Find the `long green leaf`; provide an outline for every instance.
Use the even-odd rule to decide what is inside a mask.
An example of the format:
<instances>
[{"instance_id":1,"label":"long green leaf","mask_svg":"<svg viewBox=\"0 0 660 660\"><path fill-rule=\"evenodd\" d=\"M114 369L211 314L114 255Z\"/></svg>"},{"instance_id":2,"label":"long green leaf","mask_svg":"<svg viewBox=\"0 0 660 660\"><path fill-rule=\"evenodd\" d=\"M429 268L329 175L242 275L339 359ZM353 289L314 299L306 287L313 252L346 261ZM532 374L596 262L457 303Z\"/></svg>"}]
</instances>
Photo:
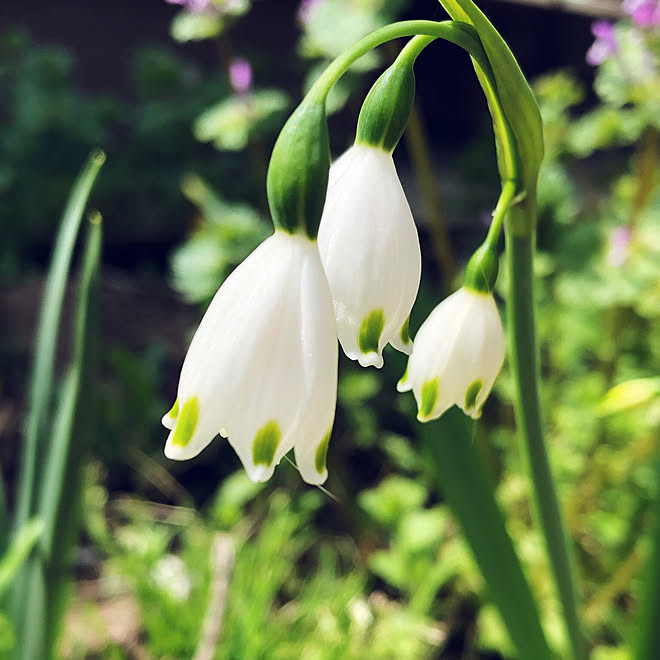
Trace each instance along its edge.
<instances>
[{"instance_id":1,"label":"long green leaf","mask_svg":"<svg viewBox=\"0 0 660 660\"><path fill-rule=\"evenodd\" d=\"M39 657L54 658L59 623L65 606L72 550L75 544L80 514L80 489L84 456L91 436L89 423L92 406L92 364L90 345L97 329L96 309L102 232L99 213L93 215L85 247L76 313L73 359L65 383L56 416L39 496L39 513L44 522L44 531L40 543L40 552L31 559L42 566L46 590L42 639L43 645ZM28 635L32 633L28 622L21 629ZM22 655L21 660L27 660L34 656ZM25 611L31 611L29 602Z\"/></svg>"},{"instance_id":2,"label":"long green leaf","mask_svg":"<svg viewBox=\"0 0 660 660\"><path fill-rule=\"evenodd\" d=\"M47 422L52 391L53 373L57 335L65 291L73 252L83 212L93 183L106 157L102 151L94 151L75 182L63 214L46 283L36 338L34 363L32 368L29 398L29 406L19 482L18 500L14 528L20 529L35 511L36 501L36 485L41 477L41 463L39 459L43 452L47 435L44 431Z\"/></svg>"},{"instance_id":3,"label":"long green leaf","mask_svg":"<svg viewBox=\"0 0 660 660\"><path fill-rule=\"evenodd\" d=\"M9 547L6 552L0 559L0 599L4 596L11 583L39 538L43 530L43 523L41 519L37 518L30 520L14 537Z\"/></svg>"},{"instance_id":4,"label":"long green leaf","mask_svg":"<svg viewBox=\"0 0 660 660\"><path fill-rule=\"evenodd\" d=\"M492 485L472 440L464 416L457 408L453 408L436 421L421 426L419 432L428 461L429 468L437 479L448 503L461 526L467 541L485 579L491 597L498 610L521 659L548 660L553 657L541 625L537 606L505 526L505 522L496 502Z\"/></svg>"},{"instance_id":5,"label":"long green leaf","mask_svg":"<svg viewBox=\"0 0 660 660\"><path fill-rule=\"evenodd\" d=\"M62 522L63 515L70 510L71 504L64 505L63 496L68 485L77 479L77 470L72 470L72 466L78 467L81 447L73 445L77 412L83 395L88 393L87 389L81 391L86 368L90 331L90 298L95 293L98 277L102 236L100 218L91 223L85 249L77 310L73 361L63 389L63 394L56 417L42 483L38 509L40 515L44 522L44 533L42 537L41 546L44 556L51 559L54 537ZM78 454L74 454L72 450L78 450Z\"/></svg>"}]
</instances>

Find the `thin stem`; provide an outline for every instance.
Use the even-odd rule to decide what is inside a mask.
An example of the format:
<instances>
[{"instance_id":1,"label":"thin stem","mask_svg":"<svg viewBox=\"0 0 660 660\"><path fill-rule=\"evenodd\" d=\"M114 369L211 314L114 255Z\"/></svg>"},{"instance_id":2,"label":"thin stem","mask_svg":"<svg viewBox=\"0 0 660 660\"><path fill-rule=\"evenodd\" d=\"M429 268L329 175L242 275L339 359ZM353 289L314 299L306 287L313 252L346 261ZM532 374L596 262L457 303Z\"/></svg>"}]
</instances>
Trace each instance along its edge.
<instances>
[{"instance_id":1,"label":"thin stem","mask_svg":"<svg viewBox=\"0 0 660 660\"><path fill-rule=\"evenodd\" d=\"M570 657L574 660L582 660L589 657L578 613L575 573L545 444L541 416L539 399L533 294L533 261L534 235L516 235L507 227L507 253L510 293L508 303L510 354L516 389L516 416L522 437L534 500L567 630L570 647Z\"/></svg>"},{"instance_id":2,"label":"thin stem","mask_svg":"<svg viewBox=\"0 0 660 660\"><path fill-rule=\"evenodd\" d=\"M484 243L488 248L495 251L507 213L516 194L517 184L512 180L506 182L503 186L502 190L495 209L492 214L492 219L487 236Z\"/></svg>"},{"instance_id":3,"label":"thin stem","mask_svg":"<svg viewBox=\"0 0 660 660\"><path fill-rule=\"evenodd\" d=\"M341 54L330 64L316 81L307 94L308 98L324 98L341 77L353 63L373 49L387 42L397 38L421 35L446 39L464 48L484 66L489 67L488 60L474 29L467 25L453 21L438 22L421 20L394 22L367 35Z\"/></svg>"}]
</instances>

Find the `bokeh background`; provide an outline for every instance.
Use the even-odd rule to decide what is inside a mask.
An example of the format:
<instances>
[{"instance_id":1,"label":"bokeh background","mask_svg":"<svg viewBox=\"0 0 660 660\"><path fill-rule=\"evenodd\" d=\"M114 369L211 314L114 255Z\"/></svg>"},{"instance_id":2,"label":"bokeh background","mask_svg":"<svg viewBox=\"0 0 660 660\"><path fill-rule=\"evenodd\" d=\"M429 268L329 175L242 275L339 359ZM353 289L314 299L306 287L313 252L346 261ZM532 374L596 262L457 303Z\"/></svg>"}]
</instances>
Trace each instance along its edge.
<instances>
[{"instance_id":1,"label":"bokeh background","mask_svg":"<svg viewBox=\"0 0 660 660\"><path fill-rule=\"evenodd\" d=\"M285 461L266 486L248 483L230 446L217 440L193 461L172 464L161 455L166 434L159 421L173 400L184 351L206 304L226 275L271 231L265 199L265 171L277 132L314 77L332 57L365 33L389 21L410 18L445 19L443 8L431 0L223 1L201 14L164 0L35 1L0 4L0 458L11 509L15 491L37 312L55 232L70 188L90 150L101 147L108 156L89 201L105 218L98 344L101 368L94 389L95 426L85 473L82 531L71 567L74 581L59 648L64 658L511 658L511 647L464 541L419 451L413 399L394 390L406 361L391 350L381 372L340 360L339 406L329 454L328 493L307 487ZM616 1L527 4L486 0L479 4L510 45L537 93L546 125L547 156L541 178L537 268L543 392L553 462L570 531L575 541L591 641L599 658L624 658L643 563L649 507L657 486L653 464L658 445L660 338L660 203L657 186L660 71L657 26L635 26ZM395 159L422 238L423 282L410 324L413 332L442 297L459 285L462 266L483 238L499 191L491 126L485 103L467 56L450 44L436 43L418 59L416 110ZM548 574L532 521L513 423L511 383L506 368L472 433L491 474L528 575L538 592L549 639L560 635ZM360 105L370 85L397 52L398 43L356 66L331 99L331 146L336 156L351 144ZM215 655L203 656L201 627L214 585L223 592L224 617ZM617 31L604 57L587 62L594 20L609 20ZM71 286L65 308L57 365L70 358L71 311L78 292ZM0 624L0 648L11 648L11 630Z\"/></svg>"}]
</instances>

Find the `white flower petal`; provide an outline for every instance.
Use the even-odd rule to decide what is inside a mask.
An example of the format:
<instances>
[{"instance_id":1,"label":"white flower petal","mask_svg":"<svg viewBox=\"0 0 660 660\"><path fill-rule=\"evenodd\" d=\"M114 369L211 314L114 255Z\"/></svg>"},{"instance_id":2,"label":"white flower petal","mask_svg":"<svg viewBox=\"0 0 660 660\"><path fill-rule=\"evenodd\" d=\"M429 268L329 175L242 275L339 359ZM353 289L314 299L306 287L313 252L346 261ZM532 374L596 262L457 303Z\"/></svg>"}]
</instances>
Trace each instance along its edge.
<instances>
[{"instance_id":1,"label":"white flower petal","mask_svg":"<svg viewBox=\"0 0 660 660\"><path fill-rule=\"evenodd\" d=\"M330 294L315 242L303 237L276 232L230 275L214 298L193 339L182 369L177 400L181 408L173 423L169 412L162 423L174 426L166 443L165 453L168 457L182 460L196 455L219 433L228 440L239 456L250 478L256 481L267 480L283 456L300 441L305 443L305 434L316 424L322 424L324 433L331 426L336 402L337 362L336 328ZM319 407L325 412L317 421Z\"/></svg>"},{"instance_id":2,"label":"white flower petal","mask_svg":"<svg viewBox=\"0 0 660 660\"><path fill-rule=\"evenodd\" d=\"M461 288L438 305L431 313L418 332L406 372L397 387L401 391L413 390L419 409L418 418L423 422L439 417L450 407L455 404L472 417L477 418L503 363L505 352L505 340L501 322L493 296L468 289Z\"/></svg>"},{"instance_id":3,"label":"white flower petal","mask_svg":"<svg viewBox=\"0 0 660 660\"><path fill-rule=\"evenodd\" d=\"M391 155L377 148L358 144L350 148L331 166L326 202L318 236L319 249L333 298L339 340L347 356L360 362L362 366L383 366L382 351L387 342L408 354L413 346L407 334L407 321L418 290L421 274L421 256L417 231Z\"/></svg>"}]
</instances>

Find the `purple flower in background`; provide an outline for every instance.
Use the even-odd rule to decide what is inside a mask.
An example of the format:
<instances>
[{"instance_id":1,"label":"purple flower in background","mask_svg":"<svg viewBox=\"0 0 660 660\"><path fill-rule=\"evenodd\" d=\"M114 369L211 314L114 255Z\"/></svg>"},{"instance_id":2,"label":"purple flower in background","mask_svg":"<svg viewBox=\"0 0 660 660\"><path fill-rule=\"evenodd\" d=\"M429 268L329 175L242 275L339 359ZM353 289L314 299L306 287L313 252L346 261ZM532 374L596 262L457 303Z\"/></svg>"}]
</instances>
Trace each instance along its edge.
<instances>
[{"instance_id":1,"label":"purple flower in background","mask_svg":"<svg viewBox=\"0 0 660 660\"><path fill-rule=\"evenodd\" d=\"M629 16L634 24L639 27L652 27L660 25L660 2L657 0L623 0L622 6L623 12Z\"/></svg>"},{"instance_id":2,"label":"purple flower in background","mask_svg":"<svg viewBox=\"0 0 660 660\"><path fill-rule=\"evenodd\" d=\"M630 228L626 226L619 226L612 231L609 238L609 245L606 260L608 264L613 267L619 267L623 265L628 258L632 232Z\"/></svg>"},{"instance_id":3,"label":"purple flower in background","mask_svg":"<svg viewBox=\"0 0 660 660\"><path fill-rule=\"evenodd\" d=\"M592 33L596 38L594 42L587 52L586 57L586 61L591 65L595 66L599 65L603 62L611 55L617 52L618 48L618 44L613 25L607 21L601 20L592 23Z\"/></svg>"},{"instance_id":4,"label":"purple flower in background","mask_svg":"<svg viewBox=\"0 0 660 660\"><path fill-rule=\"evenodd\" d=\"M174 4L182 6L188 11L192 13L203 13L207 11L212 5L212 0L164 0L170 4Z\"/></svg>"},{"instance_id":5,"label":"purple flower in background","mask_svg":"<svg viewBox=\"0 0 660 660\"><path fill-rule=\"evenodd\" d=\"M229 75L230 83L235 93L239 95L244 95L250 91L252 84L253 75L250 63L245 58L237 58L231 61L229 69Z\"/></svg>"},{"instance_id":6,"label":"purple flower in background","mask_svg":"<svg viewBox=\"0 0 660 660\"><path fill-rule=\"evenodd\" d=\"M323 0L301 0L298 12L298 19L303 25L309 22L312 14L315 7L323 2Z\"/></svg>"}]
</instances>

